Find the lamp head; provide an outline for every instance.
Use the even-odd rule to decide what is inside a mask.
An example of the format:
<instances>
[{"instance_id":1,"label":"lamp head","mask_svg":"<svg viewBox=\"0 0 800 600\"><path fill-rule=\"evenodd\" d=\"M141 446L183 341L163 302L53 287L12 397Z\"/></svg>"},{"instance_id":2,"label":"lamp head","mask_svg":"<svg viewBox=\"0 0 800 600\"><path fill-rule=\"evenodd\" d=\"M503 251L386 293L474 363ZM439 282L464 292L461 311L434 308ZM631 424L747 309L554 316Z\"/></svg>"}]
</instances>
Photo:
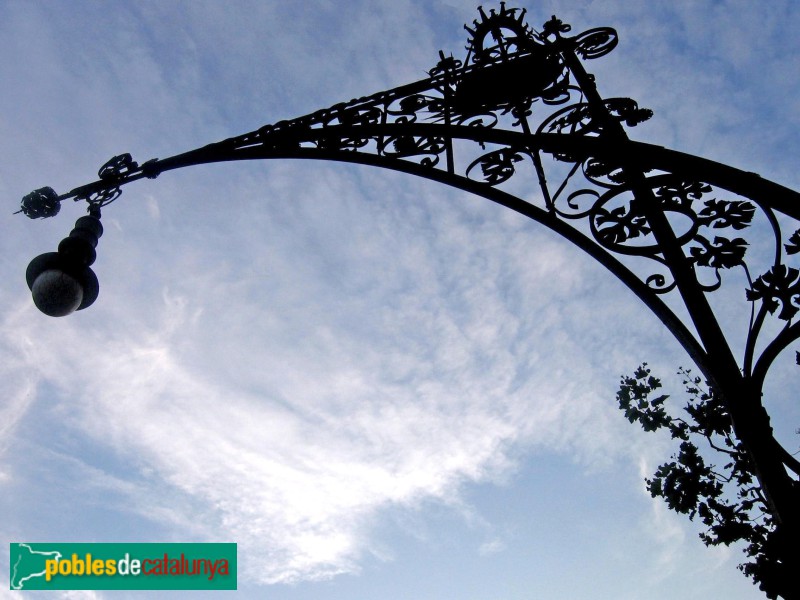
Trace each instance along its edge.
<instances>
[{"instance_id":1,"label":"lamp head","mask_svg":"<svg viewBox=\"0 0 800 600\"><path fill-rule=\"evenodd\" d=\"M40 311L49 316L58 317L65 316L89 306L95 301L99 293L99 285L97 277L89 267L94 261L96 256L95 247L102 232L102 227L98 218L93 216L79 218L71 234L59 244L58 252L50 252L38 256L29 263L26 273L26 280L35 304Z\"/></svg>"},{"instance_id":2,"label":"lamp head","mask_svg":"<svg viewBox=\"0 0 800 600\"><path fill-rule=\"evenodd\" d=\"M95 274L90 268L69 264L60 253L51 252L38 256L31 261L26 272L26 279L35 304L40 311L49 316L58 317L65 316L89 306L95 301L99 293L99 283Z\"/></svg>"}]
</instances>

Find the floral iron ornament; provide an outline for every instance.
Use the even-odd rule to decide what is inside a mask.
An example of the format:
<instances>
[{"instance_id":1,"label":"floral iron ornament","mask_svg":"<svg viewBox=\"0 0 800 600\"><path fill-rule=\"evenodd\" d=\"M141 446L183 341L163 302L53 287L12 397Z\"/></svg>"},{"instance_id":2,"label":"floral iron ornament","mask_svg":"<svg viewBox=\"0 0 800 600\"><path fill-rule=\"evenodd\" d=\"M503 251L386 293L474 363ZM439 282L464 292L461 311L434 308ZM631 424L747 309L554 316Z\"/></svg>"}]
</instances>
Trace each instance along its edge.
<instances>
[{"instance_id":1,"label":"floral iron ornament","mask_svg":"<svg viewBox=\"0 0 800 600\"><path fill-rule=\"evenodd\" d=\"M463 60L441 54L425 79L327 108L164 159L152 159L140 165L127 154L114 157L101 167L98 180L61 195L44 187L23 198L21 212L32 218L53 216L64 199L86 201L93 212L119 198L123 185L187 166L226 161L295 158L334 160L387 168L438 181L506 206L548 227L596 259L635 293L673 333L722 397L739 436L750 453L776 521L793 533L800 534L800 497L794 477L800 476L800 464L775 439L760 400L765 376L777 357L800 337L800 265L786 264L800 253L800 194L758 176L701 158L628 139L625 129L647 121L653 114L628 98L602 98L582 62L608 55L618 44L617 31L603 26L570 37L570 26L553 17L538 31L525 24L525 11L500 4L500 9L482 10L471 27ZM747 286L737 296L749 313L744 346L737 359L710 305L710 294L726 289L724 282L730 272L741 271ZM682 302L689 319L680 318L667 302ZM772 251L764 252L764 239L771 239ZM784 240L785 228L794 233Z\"/></svg>"}]
</instances>

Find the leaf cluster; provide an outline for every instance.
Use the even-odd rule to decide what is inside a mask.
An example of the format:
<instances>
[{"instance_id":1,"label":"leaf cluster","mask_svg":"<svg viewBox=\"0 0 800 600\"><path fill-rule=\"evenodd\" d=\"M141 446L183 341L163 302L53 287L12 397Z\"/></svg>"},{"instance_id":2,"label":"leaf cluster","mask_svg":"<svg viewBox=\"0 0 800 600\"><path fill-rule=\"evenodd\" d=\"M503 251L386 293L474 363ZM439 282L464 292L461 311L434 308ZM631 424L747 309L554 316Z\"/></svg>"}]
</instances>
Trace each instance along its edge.
<instances>
[{"instance_id":1,"label":"leaf cluster","mask_svg":"<svg viewBox=\"0 0 800 600\"><path fill-rule=\"evenodd\" d=\"M694 520L696 516L707 529L699 535L705 545L714 546L743 542L748 561L738 566L744 573L758 583L769 598L776 598L778 593L773 585L775 569L780 569L773 553L775 526L768 504L757 481L752 462L733 431L731 419L719 396L698 377L683 369L679 371L689 398L680 417L667 413L666 405L669 395L660 393L662 385L645 363L639 366L632 376L622 376L617 397L619 407L631 423L639 423L645 431L666 430L679 444L678 451L671 456L671 460L660 465L646 484L651 496L662 498L671 509ZM722 466L707 463L696 442L703 442L723 459Z\"/></svg>"}]
</instances>

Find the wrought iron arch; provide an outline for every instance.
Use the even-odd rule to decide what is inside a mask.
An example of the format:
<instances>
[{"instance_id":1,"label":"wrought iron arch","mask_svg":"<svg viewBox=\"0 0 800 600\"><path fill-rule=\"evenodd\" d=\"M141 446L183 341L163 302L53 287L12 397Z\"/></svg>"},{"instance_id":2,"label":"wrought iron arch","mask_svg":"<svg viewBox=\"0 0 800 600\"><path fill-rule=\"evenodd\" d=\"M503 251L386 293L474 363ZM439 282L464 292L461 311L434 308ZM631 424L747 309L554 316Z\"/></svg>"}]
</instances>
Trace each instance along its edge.
<instances>
[{"instance_id":1,"label":"wrought iron arch","mask_svg":"<svg viewBox=\"0 0 800 600\"><path fill-rule=\"evenodd\" d=\"M45 187L23 198L21 212L33 218L54 215L65 198L86 201L94 212L117 199L123 185L187 166L227 161L293 158L342 161L395 170L439 182L485 198L539 222L589 254L632 290L672 332L724 399L738 435L749 449L776 517L793 531L800 532L798 491L791 477L800 475L800 463L776 441L760 399L765 377L774 360L800 337L800 265L790 266L789 257L800 253L800 194L754 174L662 147L629 140L625 130L646 120L653 114L628 98L602 98L581 61L603 57L617 46L617 32L603 26L569 37L570 27L553 17L537 32L524 22L525 11L500 5L500 10L483 11L468 32L467 54L463 61L440 53L439 61L422 80L271 125L174 156L137 164L128 153L116 156L100 168L98 180L61 195ZM749 284L742 294L752 311L745 347L738 360L708 303L708 295L720 288L729 270L743 269ZM748 241L743 237L757 216L770 226L775 255L758 271L747 263ZM524 199L505 188L524 166L538 192ZM683 322L662 298L668 294L680 295L692 322ZM778 335L764 339L768 319L781 326ZM627 265L631 260L646 266L642 276ZM715 189L735 194L735 199L718 198ZM784 238L787 225L794 231Z\"/></svg>"}]
</instances>

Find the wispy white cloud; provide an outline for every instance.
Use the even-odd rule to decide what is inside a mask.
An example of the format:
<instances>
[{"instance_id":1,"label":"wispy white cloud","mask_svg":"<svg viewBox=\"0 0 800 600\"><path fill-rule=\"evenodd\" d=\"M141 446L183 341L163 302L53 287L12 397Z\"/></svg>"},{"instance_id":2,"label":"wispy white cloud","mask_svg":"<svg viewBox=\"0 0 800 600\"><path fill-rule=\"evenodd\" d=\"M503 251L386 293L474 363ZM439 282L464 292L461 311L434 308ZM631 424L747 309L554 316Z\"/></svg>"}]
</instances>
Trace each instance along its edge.
<instances>
[{"instance_id":1,"label":"wispy white cloud","mask_svg":"<svg viewBox=\"0 0 800 600\"><path fill-rule=\"evenodd\" d=\"M520 375L513 353L487 349L517 335L509 310L494 298L495 285L461 287L454 301L437 295L436 271L445 268L476 284L499 275L485 264L465 278L481 250L465 257L457 223L445 222L435 258L417 248L420 239L392 249L401 259L396 273L386 272L367 294L373 310L364 310L357 325L350 314L363 307L360 298L347 298L341 306L330 306L326 296L333 287L359 285L360 271L330 282L315 296L306 300L305 322L290 323L295 345L284 347L285 325L268 318L260 323L264 309L258 301L247 303L248 283L234 315L221 313L237 283L214 292L205 277L181 282L181 296L166 294L161 305L147 310L160 316L155 326L125 325L122 314L141 312L134 304L111 309L119 323L111 335L91 326L92 345L70 346L69 340L88 335L69 323L54 333L44 318L30 331L31 308L8 322L5 338L48 340L27 348L28 369L57 383L65 403L63 425L106 446L137 471L161 482L173 491L144 499L136 486L121 498L150 514L160 502L190 497L201 503L184 505L207 523L197 533L210 537L230 534L250 551L251 571L267 582L322 577L354 569L359 555L370 548L366 535L377 512L390 505L412 506L426 498L453 499L464 482L491 480L513 466L513 444L541 442L583 446L589 456L600 439L576 431L596 413L591 396L572 387L551 390L542 376ZM276 304L271 310L293 319L291 305ZM382 309L382 299L390 304L391 312ZM431 297L419 299L429 285ZM383 296L382 289L402 291Z\"/></svg>"}]
</instances>

